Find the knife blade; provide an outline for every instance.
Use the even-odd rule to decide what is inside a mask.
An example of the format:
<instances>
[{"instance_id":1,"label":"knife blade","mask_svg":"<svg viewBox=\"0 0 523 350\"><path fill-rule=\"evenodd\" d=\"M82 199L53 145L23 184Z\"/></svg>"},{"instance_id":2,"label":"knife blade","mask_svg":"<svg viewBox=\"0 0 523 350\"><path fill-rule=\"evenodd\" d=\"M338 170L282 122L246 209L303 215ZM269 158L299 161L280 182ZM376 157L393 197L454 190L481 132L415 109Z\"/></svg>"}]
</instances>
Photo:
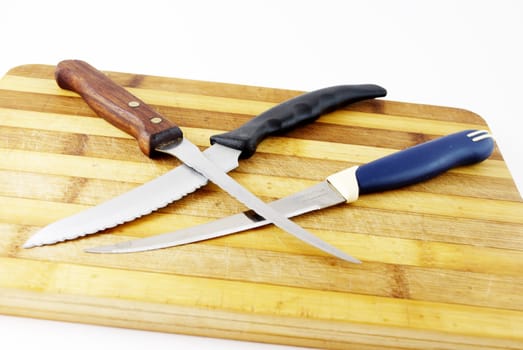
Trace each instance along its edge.
<instances>
[{"instance_id":1,"label":"knife blade","mask_svg":"<svg viewBox=\"0 0 523 350\"><path fill-rule=\"evenodd\" d=\"M488 158L494 150L493 137L485 130L465 130L414 146L360 166L351 167L329 176L326 180L292 195L269 203L271 207L288 217L292 217L339 204L344 202L348 203L356 201L359 195L395 189L427 180L455 167L478 163ZM85 249L88 253L132 253L176 246L218 237L266 225L268 221L251 211L248 211L200 225L164 234Z\"/></svg>"},{"instance_id":2,"label":"knife blade","mask_svg":"<svg viewBox=\"0 0 523 350\"><path fill-rule=\"evenodd\" d=\"M235 168L239 157L246 158L253 154L257 146L266 136L285 131L295 126L315 119L320 115L351 102L385 95L386 91L377 85L364 85L342 86L324 89L292 99L264 113L243 126L232 132L214 136L210 141L214 144L202 154L199 149L184 138L180 129L143 102L112 81L101 72L82 61L63 61L57 66L56 76L59 86L79 93L93 110L105 119L135 137L144 153L151 157L156 152L165 152L176 156L190 166L183 165L131 192L107 203L49 225L34 235L23 246L27 248L72 239L111 227L149 213L179 198L205 184L208 178L214 179L231 194L243 200L247 197L246 205L288 231L291 231L321 249L325 249L346 259L351 259L335 248L329 246L287 219L283 217L247 191L224 173ZM198 171L194 171L191 167L196 167Z\"/></svg>"}]
</instances>

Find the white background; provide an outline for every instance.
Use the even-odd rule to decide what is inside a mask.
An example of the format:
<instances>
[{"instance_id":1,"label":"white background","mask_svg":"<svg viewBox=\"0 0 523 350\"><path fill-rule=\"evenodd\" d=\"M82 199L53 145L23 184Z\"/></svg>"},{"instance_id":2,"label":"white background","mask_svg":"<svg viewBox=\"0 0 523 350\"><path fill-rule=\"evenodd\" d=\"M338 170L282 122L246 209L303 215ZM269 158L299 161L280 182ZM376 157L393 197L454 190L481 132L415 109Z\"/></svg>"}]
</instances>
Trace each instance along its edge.
<instances>
[{"instance_id":1,"label":"white background","mask_svg":"<svg viewBox=\"0 0 523 350\"><path fill-rule=\"evenodd\" d=\"M0 4L0 75L15 66L32 63L54 64L66 58L84 59L99 69L124 72L292 89L308 91L336 84L374 83L386 87L390 100L465 108L477 113L485 119L493 132L521 193L523 188L522 96L523 72L523 1L328 1L154 1L53 1L2 0ZM174 348L225 349L277 349L277 346L137 331L0 316L0 338L3 344L15 343L18 349L91 349L101 346L114 349Z\"/></svg>"}]
</instances>

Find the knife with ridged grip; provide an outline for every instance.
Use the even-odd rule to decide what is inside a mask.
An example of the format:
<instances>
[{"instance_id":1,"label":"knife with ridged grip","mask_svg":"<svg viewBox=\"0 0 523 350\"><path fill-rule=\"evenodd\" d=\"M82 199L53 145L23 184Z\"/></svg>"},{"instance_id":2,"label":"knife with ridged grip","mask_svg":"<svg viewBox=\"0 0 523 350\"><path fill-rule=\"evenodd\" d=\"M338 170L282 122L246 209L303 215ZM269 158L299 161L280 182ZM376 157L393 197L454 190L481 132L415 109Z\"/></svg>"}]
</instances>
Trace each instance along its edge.
<instances>
[{"instance_id":1,"label":"knife with ridged grip","mask_svg":"<svg viewBox=\"0 0 523 350\"><path fill-rule=\"evenodd\" d=\"M252 156L258 143L266 137L316 119L322 114L352 102L386 95L385 89L375 85L353 85L327 88L297 97L271 109L232 132L217 136L212 139L213 145L203 153L194 145L184 138L181 129L103 74L83 61L63 61L57 66L56 79L60 87L77 92L97 114L137 139L141 150L150 157L157 152L168 153L180 159L185 164L131 192L103 204L45 227L30 238L23 247L28 247L59 242L99 231L142 216L186 195L206 183L208 178L250 208L279 227L305 241L340 258L351 261L356 260L322 241L271 208L232 179L226 172L236 167L238 158Z\"/></svg>"},{"instance_id":2,"label":"knife with ridged grip","mask_svg":"<svg viewBox=\"0 0 523 350\"><path fill-rule=\"evenodd\" d=\"M394 189L427 180L455 167L477 163L489 157L494 148L493 138L486 130L466 130L430 141L398 152L364 165L351 167L329 176L325 181L292 195L269 203L274 209L288 217L292 217L346 202L356 201L360 194L364 194ZM248 211L197 226L145 238L121 242L116 244L89 248L86 252L97 253L127 253L145 251L176 246L218 237L265 225L270 222L250 211Z\"/></svg>"}]
</instances>

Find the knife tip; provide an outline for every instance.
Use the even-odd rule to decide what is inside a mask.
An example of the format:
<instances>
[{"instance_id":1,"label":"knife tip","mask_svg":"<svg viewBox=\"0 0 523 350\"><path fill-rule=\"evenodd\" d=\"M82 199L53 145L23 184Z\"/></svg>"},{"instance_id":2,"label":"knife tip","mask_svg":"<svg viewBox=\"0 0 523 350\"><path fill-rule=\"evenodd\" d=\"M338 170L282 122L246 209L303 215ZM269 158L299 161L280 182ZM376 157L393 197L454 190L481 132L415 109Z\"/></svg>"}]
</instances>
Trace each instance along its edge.
<instances>
[{"instance_id":1,"label":"knife tip","mask_svg":"<svg viewBox=\"0 0 523 350\"><path fill-rule=\"evenodd\" d=\"M361 262L359 259L352 257L352 256L340 251L334 251L329 253L340 259L351 263L358 264L362 264L362 260Z\"/></svg>"},{"instance_id":2,"label":"knife tip","mask_svg":"<svg viewBox=\"0 0 523 350\"><path fill-rule=\"evenodd\" d=\"M41 238L43 237L39 237L31 236L22 246L22 248L27 249L31 248L36 247L53 244L60 242L59 240L49 241L51 240L45 240Z\"/></svg>"},{"instance_id":3,"label":"knife tip","mask_svg":"<svg viewBox=\"0 0 523 350\"><path fill-rule=\"evenodd\" d=\"M346 260L352 263L358 264L362 264L362 261L359 260L355 258L351 257L351 259L350 260Z\"/></svg>"},{"instance_id":4,"label":"knife tip","mask_svg":"<svg viewBox=\"0 0 523 350\"><path fill-rule=\"evenodd\" d=\"M132 252L132 250L128 252L125 248L120 245L116 244L117 245L106 245L93 247L85 248L82 250L87 253L94 253L98 254L111 253L125 253Z\"/></svg>"},{"instance_id":5,"label":"knife tip","mask_svg":"<svg viewBox=\"0 0 523 350\"><path fill-rule=\"evenodd\" d=\"M98 247L94 247L92 248L85 248L83 251L87 253L106 253L111 252L103 249L99 249Z\"/></svg>"},{"instance_id":6,"label":"knife tip","mask_svg":"<svg viewBox=\"0 0 523 350\"><path fill-rule=\"evenodd\" d=\"M22 246L22 248L27 249L35 247L41 245L37 243L32 238L31 236Z\"/></svg>"}]
</instances>

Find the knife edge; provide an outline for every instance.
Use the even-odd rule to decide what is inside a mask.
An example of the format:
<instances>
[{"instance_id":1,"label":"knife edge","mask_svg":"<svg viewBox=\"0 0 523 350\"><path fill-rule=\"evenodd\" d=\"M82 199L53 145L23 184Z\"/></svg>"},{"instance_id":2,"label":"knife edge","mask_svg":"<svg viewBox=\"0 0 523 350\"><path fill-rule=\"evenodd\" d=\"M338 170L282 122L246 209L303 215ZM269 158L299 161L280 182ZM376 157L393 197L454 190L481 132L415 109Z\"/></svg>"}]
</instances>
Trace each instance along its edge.
<instances>
[{"instance_id":1,"label":"knife edge","mask_svg":"<svg viewBox=\"0 0 523 350\"><path fill-rule=\"evenodd\" d=\"M267 225L271 222L249 210L238 214L222 218L199 225L190 227L176 231L139 239L130 240L114 244L88 248L83 250L89 253L131 253L171 247L187 244L197 241L206 240ZM331 185L326 180L313 186L286 197L267 203L274 209L289 218L301 215L309 212L323 209L346 201L346 198L342 195Z\"/></svg>"}]
</instances>

